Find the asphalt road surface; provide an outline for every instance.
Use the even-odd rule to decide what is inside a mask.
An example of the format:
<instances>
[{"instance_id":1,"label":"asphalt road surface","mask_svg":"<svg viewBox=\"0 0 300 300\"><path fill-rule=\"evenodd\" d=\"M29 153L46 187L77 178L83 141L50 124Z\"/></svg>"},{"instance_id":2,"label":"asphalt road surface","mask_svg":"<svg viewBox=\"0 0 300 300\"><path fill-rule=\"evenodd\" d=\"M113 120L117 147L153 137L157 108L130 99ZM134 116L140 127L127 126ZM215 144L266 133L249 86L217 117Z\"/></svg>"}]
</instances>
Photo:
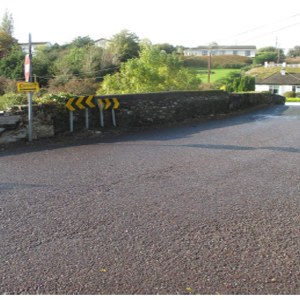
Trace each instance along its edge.
<instances>
[{"instance_id":1,"label":"asphalt road surface","mask_svg":"<svg viewBox=\"0 0 300 300\"><path fill-rule=\"evenodd\" d=\"M34 145L0 150L0 294L193 294L300 294L300 106L273 106L239 116L141 132L103 139L94 139L70 144Z\"/></svg>"}]
</instances>

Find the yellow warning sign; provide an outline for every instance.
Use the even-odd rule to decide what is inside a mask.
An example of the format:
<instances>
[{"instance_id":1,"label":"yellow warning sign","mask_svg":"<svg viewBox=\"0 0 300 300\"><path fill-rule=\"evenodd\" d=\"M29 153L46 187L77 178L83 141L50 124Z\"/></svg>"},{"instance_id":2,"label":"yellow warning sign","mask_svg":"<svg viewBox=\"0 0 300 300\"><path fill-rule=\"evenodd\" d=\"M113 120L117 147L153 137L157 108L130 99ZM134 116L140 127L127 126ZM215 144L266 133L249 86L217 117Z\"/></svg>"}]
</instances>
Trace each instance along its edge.
<instances>
[{"instance_id":1,"label":"yellow warning sign","mask_svg":"<svg viewBox=\"0 0 300 300\"><path fill-rule=\"evenodd\" d=\"M24 82L22 83L18 83L17 86L17 90L20 92L32 92L39 91L39 84L36 82L28 83L30 82Z\"/></svg>"}]
</instances>

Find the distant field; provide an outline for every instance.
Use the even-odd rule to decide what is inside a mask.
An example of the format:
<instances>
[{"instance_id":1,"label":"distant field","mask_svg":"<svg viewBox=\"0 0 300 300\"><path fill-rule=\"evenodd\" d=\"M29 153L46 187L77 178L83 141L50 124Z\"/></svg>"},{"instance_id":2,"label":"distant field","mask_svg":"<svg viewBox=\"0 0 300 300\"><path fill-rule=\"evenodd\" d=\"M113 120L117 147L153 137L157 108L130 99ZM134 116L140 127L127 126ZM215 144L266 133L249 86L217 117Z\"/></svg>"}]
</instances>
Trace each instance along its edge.
<instances>
[{"instance_id":1,"label":"distant field","mask_svg":"<svg viewBox=\"0 0 300 300\"><path fill-rule=\"evenodd\" d=\"M210 78L210 82L213 83L217 81L219 79L226 76L229 72L235 71L239 71L238 70L232 69L212 69L211 72ZM208 78L208 74L202 74L202 72L207 72L208 70L206 69L193 67L189 67L190 70L195 70L198 74L199 72L198 76L202 81L202 83L207 83Z\"/></svg>"}]
</instances>

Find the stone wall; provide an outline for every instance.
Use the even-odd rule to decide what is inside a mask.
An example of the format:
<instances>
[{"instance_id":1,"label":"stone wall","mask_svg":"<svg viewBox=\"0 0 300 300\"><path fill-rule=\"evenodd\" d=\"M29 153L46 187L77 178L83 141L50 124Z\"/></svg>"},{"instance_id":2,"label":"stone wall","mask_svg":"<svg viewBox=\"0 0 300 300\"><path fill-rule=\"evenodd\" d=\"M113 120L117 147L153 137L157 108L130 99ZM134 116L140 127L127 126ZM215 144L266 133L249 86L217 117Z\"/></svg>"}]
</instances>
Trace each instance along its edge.
<instances>
[{"instance_id":1,"label":"stone wall","mask_svg":"<svg viewBox=\"0 0 300 300\"><path fill-rule=\"evenodd\" d=\"M254 93L232 94L222 91L192 91L184 92L171 92L140 94L95 96L96 99L113 98L117 98L120 103L119 108L115 110L117 127L127 126L135 126L170 123L174 123L190 119L200 119L206 116L213 116L241 110L246 110L254 107L278 104L285 104L285 98L277 95L265 93ZM47 105L33 106L33 119L35 124L39 124L40 127L44 127L46 131L51 132L50 128L51 126L53 134L63 133L70 130L70 121L69 112L64 105ZM100 113L98 108L91 108L89 111L89 128L100 128ZM85 129L85 110L74 111L74 130ZM103 110L105 127L112 127L112 110ZM43 137L43 133L39 133L36 138ZM27 108L23 108L26 117Z\"/></svg>"}]
</instances>

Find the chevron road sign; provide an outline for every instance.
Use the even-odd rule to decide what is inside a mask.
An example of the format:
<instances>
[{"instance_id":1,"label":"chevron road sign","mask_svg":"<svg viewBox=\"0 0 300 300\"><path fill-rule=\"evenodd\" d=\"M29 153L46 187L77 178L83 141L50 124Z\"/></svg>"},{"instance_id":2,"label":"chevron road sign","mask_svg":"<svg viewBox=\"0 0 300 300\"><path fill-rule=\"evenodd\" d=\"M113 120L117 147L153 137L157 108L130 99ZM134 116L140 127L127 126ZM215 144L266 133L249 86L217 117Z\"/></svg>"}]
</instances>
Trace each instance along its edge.
<instances>
[{"instance_id":1,"label":"chevron road sign","mask_svg":"<svg viewBox=\"0 0 300 300\"><path fill-rule=\"evenodd\" d=\"M98 106L100 111L100 122L102 127L104 127L104 122L103 111L108 109L111 108L113 125L116 126L116 122L115 111L119 106L120 104L117 98L113 98L111 99L107 98L101 99L97 99L97 102L93 95L89 95L91 96L84 96L75 98L71 98L66 101L65 107L69 110L70 116L70 131L73 132L74 126L73 127L74 117L74 111L79 110L85 109L85 113L86 129L90 128L89 127L89 108L93 108L96 107L96 102Z\"/></svg>"},{"instance_id":2,"label":"chevron road sign","mask_svg":"<svg viewBox=\"0 0 300 300\"><path fill-rule=\"evenodd\" d=\"M100 122L102 127L104 127L104 121L103 114L103 110L107 110L108 108L112 108L112 115L113 125L116 126L115 109L117 109L118 108L120 104L117 98L111 98L113 99L105 98L104 101L101 99L97 99L98 105L100 112Z\"/></svg>"},{"instance_id":3,"label":"chevron road sign","mask_svg":"<svg viewBox=\"0 0 300 300\"><path fill-rule=\"evenodd\" d=\"M116 109L118 108L120 104L117 98L111 98L113 99L105 98L104 101L104 103L102 99L98 99L97 102L98 100L98 105L100 109L100 110L104 111L102 110L107 110L109 108ZM113 107L112 105L113 103Z\"/></svg>"},{"instance_id":4,"label":"chevron road sign","mask_svg":"<svg viewBox=\"0 0 300 300\"><path fill-rule=\"evenodd\" d=\"M96 107L94 100L94 96L92 95L87 97L72 98L68 99L66 103L66 108L71 111L73 111L83 109Z\"/></svg>"},{"instance_id":5,"label":"chevron road sign","mask_svg":"<svg viewBox=\"0 0 300 300\"><path fill-rule=\"evenodd\" d=\"M117 109L119 106L120 105L119 101L115 98L112 99L114 103L114 107L113 105L112 109Z\"/></svg>"}]
</instances>

